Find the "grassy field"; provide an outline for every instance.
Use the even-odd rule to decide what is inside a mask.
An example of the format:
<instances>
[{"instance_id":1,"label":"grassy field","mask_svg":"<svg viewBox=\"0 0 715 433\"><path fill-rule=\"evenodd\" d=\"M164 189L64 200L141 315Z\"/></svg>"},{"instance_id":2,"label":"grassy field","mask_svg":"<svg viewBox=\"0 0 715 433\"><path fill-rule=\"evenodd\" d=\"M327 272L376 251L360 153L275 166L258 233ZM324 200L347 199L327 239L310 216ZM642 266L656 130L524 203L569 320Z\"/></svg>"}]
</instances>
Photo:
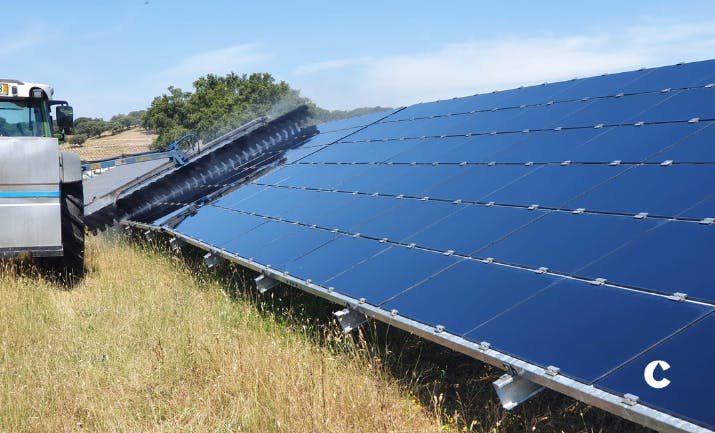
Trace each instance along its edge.
<instances>
[{"instance_id":1,"label":"grassy field","mask_svg":"<svg viewBox=\"0 0 715 433\"><path fill-rule=\"evenodd\" d=\"M135 127L117 134L111 135L107 133L100 137L90 138L80 146L67 144L61 146L62 150L66 150L79 154L82 160L94 160L113 157L125 154L131 154L143 152L150 150L150 146L157 136L156 134L152 134L141 128Z\"/></svg>"},{"instance_id":2,"label":"grassy field","mask_svg":"<svg viewBox=\"0 0 715 433\"><path fill-rule=\"evenodd\" d=\"M336 307L286 287L264 298L246 288L252 275L227 265L214 272L204 270L196 256L178 257L160 247L92 237L88 241L88 276L72 289L50 282L26 263L4 262L0 274L0 432L306 432L425 432L448 431L503 432L589 432L646 431L640 427L547 390L512 413L503 411L490 387L501 371L381 324L371 323L360 334L343 336L328 316Z\"/></svg>"}]
</instances>

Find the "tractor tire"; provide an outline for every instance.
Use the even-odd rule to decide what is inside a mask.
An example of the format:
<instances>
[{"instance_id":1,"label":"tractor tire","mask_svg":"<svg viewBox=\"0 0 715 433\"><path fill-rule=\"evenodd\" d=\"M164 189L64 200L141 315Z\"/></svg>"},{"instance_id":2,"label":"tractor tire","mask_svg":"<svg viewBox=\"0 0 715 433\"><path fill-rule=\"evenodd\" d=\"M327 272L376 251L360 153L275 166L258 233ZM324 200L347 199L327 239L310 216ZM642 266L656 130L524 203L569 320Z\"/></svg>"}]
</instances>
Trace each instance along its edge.
<instances>
[{"instance_id":1,"label":"tractor tire","mask_svg":"<svg viewBox=\"0 0 715 433\"><path fill-rule=\"evenodd\" d=\"M62 257L49 257L42 260L41 265L54 275L70 283L75 283L84 276L85 268L84 258L85 240L85 232L83 186L82 181L66 183L60 184L61 230L62 247L64 251Z\"/></svg>"}]
</instances>

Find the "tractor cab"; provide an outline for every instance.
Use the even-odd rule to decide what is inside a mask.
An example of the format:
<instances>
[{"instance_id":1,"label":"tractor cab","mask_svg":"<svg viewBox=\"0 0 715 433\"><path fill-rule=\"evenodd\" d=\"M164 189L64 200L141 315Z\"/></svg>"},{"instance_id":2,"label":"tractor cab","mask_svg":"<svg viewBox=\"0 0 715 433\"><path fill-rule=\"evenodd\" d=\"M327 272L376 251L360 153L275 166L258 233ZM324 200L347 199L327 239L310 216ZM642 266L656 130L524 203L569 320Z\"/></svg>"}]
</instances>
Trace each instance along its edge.
<instances>
[{"instance_id":1,"label":"tractor cab","mask_svg":"<svg viewBox=\"0 0 715 433\"><path fill-rule=\"evenodd\" d=\"M56 106L55 112L60 135L71 132L73 124L73 111L66 101L51 100L54 92L51 86L35 83L28 83L16 80L0 79L0 137L51 137L55 134L51 110L51 106Z\"/></svg>"}]
</instances>

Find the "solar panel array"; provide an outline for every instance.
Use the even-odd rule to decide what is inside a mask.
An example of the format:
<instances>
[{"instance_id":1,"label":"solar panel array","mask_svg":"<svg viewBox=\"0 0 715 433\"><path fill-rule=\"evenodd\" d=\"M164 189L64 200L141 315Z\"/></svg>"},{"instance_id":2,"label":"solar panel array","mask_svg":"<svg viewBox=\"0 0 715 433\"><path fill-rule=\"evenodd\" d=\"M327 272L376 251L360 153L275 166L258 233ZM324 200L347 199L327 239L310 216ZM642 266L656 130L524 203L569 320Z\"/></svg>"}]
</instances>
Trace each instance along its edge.
<instances>
[{"instance_id":1,"label":"solar panel array","mask_svg":"<svg viewBox=\"0 0 715 433\"><path fill-rule=\"evenodd\" d=\"M713 269L715 238L715 60L560 82L436 102L320 125L318 134L287 153L280 164L263 175L237 185L233 191L190 212L177 212L151 223L204 247L291 277L311 287L384 313L384 318L403 319L474 344L488 342L490 349L615 396L637 395L640 404L709 429L715 428L715 413L709 393L715 386L715 376L707 373L715 362L712 342L715 337L715 273ZM644 381L644 367L654 360L665 360L672 368L656 373L671 380L667 388L654 389Z\"/></svg>"}]
</instances>

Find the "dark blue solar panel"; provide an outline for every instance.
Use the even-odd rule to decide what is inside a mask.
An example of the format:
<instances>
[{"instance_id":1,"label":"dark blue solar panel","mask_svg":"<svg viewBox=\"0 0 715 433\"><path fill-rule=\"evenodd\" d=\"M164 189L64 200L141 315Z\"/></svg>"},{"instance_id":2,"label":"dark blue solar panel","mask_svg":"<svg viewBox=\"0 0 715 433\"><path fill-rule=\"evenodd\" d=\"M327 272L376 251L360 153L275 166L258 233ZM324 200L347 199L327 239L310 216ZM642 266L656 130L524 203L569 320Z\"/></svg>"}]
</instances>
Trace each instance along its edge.
<instances>
[{"instance_id":1,"label":"dark blue solar panel","mask_svg":"<svg viewBox=\"0 0 715 433\"><path fill-rule=\"evenodd\" d=\"M457 166L395 165L377 165L371 166L359 176L353 177L340 184L340 188L349 191L357 191L369 193L377 193L418 197L426 196L433 186L457 175L461 167Z\"/></svg>"},{"instance_id":2,"label":"dark blue solar panel","mask_svg":"<svg viewBox=\"0 0 715 433\"><path fill-rule=\"evenodd\" d=\"M355 128L364 127L378 121L383 118L386 117L395 112L395 110L387 110L385 111L377 112L345 119L328 122L318 125L318 130L321 132L327 132Z\"/></svg>"},{"instance_id":3,"label":"dark blue solar panel","mask_svg":"<svg viewBox=\"0 0 715 433\"><path fill-rule=\"evenodd\" d=\"M332 229L338 229L349 232L355 233L357 226L373 219L378 218L401 204L400 202L393 198L385 197L373 197L362 195L358 195L335 193L321 193L338 195L341 197L334 197L335 203L346 203L344 206L332 207L326 212L327 209L320 207L314 207L318 211L313 213L307 218L300 214L288 213L285 218L296 219L304 219L306 223ZM311 202L307 206L314 206Z\"/></svg>"},{"instance_id":4,"label":"dark blue solar panel","mask_svg":"<svg viewBox=\"0 0 715 433\"><path fill-rule=\"evenodd\" d=\"M671 66L660 67L646 70L642 77L620 88L619 91L626 93L635 93L668 89L696 87L703 86L715 82L715 61L709 59L708 61L696 62Z\"/></svg>"},{"instance_id":5,"label":"dark blue solar panel","mask_svg":"<svg viewBox=\"0 0 715 433\"><path fill-rule=\"evenodd\" d=\"M315 225L327 228L338 228L345 230L357 224L391 208L397 204L389 200L378 200L374 198L362 196L358 199L352 195L321 191L301 191L302 202L300 206L289 209L281 216L286 219L310 225Z\"/></svg>"},{"instance_id":6,"label":"dark blue solar panel","mask_svg":"<svg viewBox=\"0 0 715 433\"><path fill-rule=\"evenodd\" d=\"M503 105L518 107L525 105L542 105L557 100L565 100L558 97L578 84L578 80L570 80L566 81L553 83L545 83L533 86L524 87L517 92L513 92L509 98L505 98Z\"/></svg>"},{"instance_id":7,"label":"dark blue solar panel","mask_svg":"<svg viewBox=\"0 0 715 433\"><path fill-rule=\"evenodd\" d=\"M529 206L535 204L540 206L557 208L570 207L568 204L574 199L602 183L616 176L626 169L622 166L596 165L578 165L572 164L567 166L555 165L545 165L539 166L528 175L496 190L483 198L488 201Z\"/></svg>"},{"instance_id":8,"label":"dark blue solar panel","mask_svg":"<svg viewBox=\"0 0 715 433\"><path fill-rule=\"evenodd\" d=\"M286 263L311 252L315 249L335 239L340 235L327 231L317 230L301 226L293 226L280 232L284 234L259 247L254 249L253 245L245 247L241 246L241 251L246 253L250 258L263 264L278 268L282 268ZM287 223L278 223L270 222L256 230L271 229L271 234L265 239L270 239L274 232L274 225L279 224L283 224L285 228ZM241 243L250 242L245 238L238 238L236 242ZM234 249L232 245L228 244L224 247ZM263 238L263 233L257 233L257 236Z\"/></svg>"},{"instance_id":9,"label":"dark blue solar panel","mask_svg":"<svg viewBox=\"0 0 715 433\"><path fill-rule=\"evenodd\" d=\"M589 161L591 160L578 158L578 149L587 145L596 137L605 133L603 129L584 128L578 129L554 131L555 130L537 131L516 135L517 140L489 155L490 161L501 162L561 162L569 160L574 161ZM605 161L601 159L599 162Z\"/></svg>"},{"instance_id":10,"label":"dark blue solar panel","mask_svg":"<svg viewBox=\"0 0 715 433\"><path fill-rule=\"evenodd\" d=\"M715 192L707 198L696 204L692 207L683 212L680 216L686 218L700 218L697 216L708 215L704 218L715 218Z\"/></svg>"},{"instance_id":11,"label":"dark blue solar panel","mask_svg":"<svg viewBox=\"0 0 715 433\"><path fill-rule=\"evenodd\" d=\"M287 211L303 204L301 194L306 193L303 191L293 191L283 188L273 188L250 184L245 187L233 192L225 197L220 199L215 202L215 206L248 212L253 212L265 215L269 215L277 217L284 215Z\"/></svg>"},{"instance_id":12,"label":"dark blue solar panel","mask_svg":"<svg viewBox=\"0 0 715 433\"><path fill-rule=\"evenodd\" d=\"M710 195L713 191L701 185L715 185L715 165L674 165L668 166L649 165L631 167L618 176L581 198L573 202L573 207L581 207L591 210L636 214L643 212L656 215L676 217ZM711 215L692 215L697 218L709 217Z\"/></svg>"},{"instance_id":13,"label":"dark blue solar panel","mask_svg":"<svg viewBox=\"0 0 715 433\"><path fill-rule=\"evenodd\" d=\"M519 114L514 119L507 123L497 124L493 129L499 131L515 131L547 129L563 126L565 121L584 108L585 103L581 101L573 101L571 102L563 102L550 105L545 105L529 107L519 110Z\"/></svg>"},{"instance_id":14,"label":"dark blue solar panel","mask_svg":"<svg viewBox=\"0 0 715 433\"><path fill-rule=\"evenodd\" d=\"M266 220L211 206L205 206L195 215L186 218L179 224L175 228L178 232L186 234L192 238L213 246L219 246L224 244L231 239L249 231L267 222Z\"/></svg>"},{"instance_id":15,"label":"dark blue solar panel","mask_svg":"<svg viewBox=\"0 0 715 433\"><path fill-rule=\"evenodd\" d=\"M388 310L398 309L399 314L432 326L443 325L447 331L458 335L462 335L558 280L557 278L532 272L485 264L470 260L465 260L442 272L425 282L387 301L382 307Z\"/></svg>"},{"instance_id":16,"label":"dark blue solar panel","mask_svg":"<svg viewBox=\"0 0 715 433\"><path fill-rule=\"evenodd\" d=\"M715 306L715 273L711 272L715 234L715 106L712 102L715 60L541 85L417 105L403 109L318 125L319 133L273 160L276 166L193 213L178 211L157 221L158 225L178 220L176 232L230 253L325 287L354 300L365 299L378 313L397 321L405 317L427 326L444 325L445 330L476 342L487 341L496 349L538 366L557 366L565 376L618 393L637 393L645 404L711 426L714 419L702 404L684 404L710 389L680 367L713 338L712 318L693 324ZM658 394L644 387L642 371L650 355L672 359L673 388ZM698 372L714 361L706 349Z\"/></svg>"},{"instance_id":17,"label":"dark blue solar panel","mask_svg":"<svg viewBox=\"0 0 715 433\"><path fill-rule=\"evenodd\" d=\"M645 121L649 119L643 117L645 113L664 102L672 94L654 93L646 93L614 98L594 99L582 103L582 108L563 120L560 125L554 126L571 127L576 127L595 126L600 124L609 125L632 124L639 121Z\"/></svg>"},{"instance_id":18,"label":"dark blue solar panel","mask_svg":"<svg viewBox=\"0 0 715 433\"><path fill-rule=\"evenodd\" d=\"M596 278L600 277L618 283L668 293L685 292L689 297L715 303L715 272L712 271L713 247L715 240L715 225L707 225L674 221L662 223L637 237L629 238L622 248L602 258L585 269L581 273Z\"/></svg>"},{"instance_id":19,"label":"dark blue solar panel","mask_svg":"<svg viewBox=\"0 0 715 433\"><path fill-rule=\"evenodd\" d=\"M302 162L377 162L386 160L411 148L415 144L411 141L403 140L392 140L364 143L365 142L353 143L339 143L331 146L304 159Z\"/></svg>"},{"instance_id":20,"label":"dark blue solar panel","mask_svg":"<svg viewBox=\"0 0 715 433\"><path fill-rule=\"evenodd\" d=\"M553 365L561 369L562 374L590 383L596 380L636 355L710 311L711 307L694 304L677 303L663 298L608 287L573 281L564 281L545 290L527 301L517 304L486 323L467 333L466 337L477 342L486 341L494 347L520 358L545 367Z\"/></svg>"},{"instance_id":21,"label":"dark blue solar panel","mask_svg":"<svg viewBox=\"0 0 715 433\"><path fill-rule=\"evenodd\" d=\"M484 135L466 137L466 136L425 139L412 141L412 146L404 152L393 156L389 161L406 163L417 162L427 163L440 162L450 163L471 162L488 162L495 161L494 155L503 149L520 142L525 139L525 134L508 134Z\"/></svg>"},{"instance_id":22,"label":"dark blue solar panel","mask_svg":"<svg viewBox=\"0 0 715 433\"><path fill-rule=\"evenodd\" d=\"M322 149L322 147L301 147L299 148L286 150L283 156L285 163L292 163L301 160L306 157Z\"/></svg>"},{"instance_id":23,"label":"dark blue solar panel","mask_svg":"<svg viewBox=\"0 0 715 433\"><path fill-rule=\"evenodd\" d=\"M601 134L596 135L593 139L571 149L566 160L585 162L611 162L615 161L634 162L640 162L659 157L665 149L678 143L698 131L703 127L696 124L680 123L665 123L663 124L651 124L640 126L629 125L617 127L603 128Z\"/></svg>"},{"instance_id":24,"label":"dark blue solar panel","mask_svg":"<svg viewBox=\"0 0 715 433\"><path fill-rule=\"evenodd\" d=\"M715 340L715 315L711 314L706 318L646 352L630 363L597 382L596 386L613 391L617 394L623 395L627 393L637 395L642 403L689 420L715 430L715 411L713 411L712 400L708 398L714 386L713 375L709 373L715 363L715 353L709 345L703 343ZM666 371L660 366L654 369L654 379L659 381L665 379L670 382L663 388L653 388L646 383L643 377L646 366L655 361L664 361L669 365Z\"/></svg>"},{"instance_id":25,"label":"dark blue solar panel","mask_svg":"<svg viewBox=\"0 0 715 433\"><path fill-rule=\"evenodd\" d=\"M513 100L514 96L520 94L523 89L515 89L496 92L486 93L478 95L433 102L418 104L408 107L389 118L393 120L398 120L461 113L490 110L497 108L503 108L514 107L508 102Z\"/></svg>"},{"instance_id":26,"label":"dark blue solar panel","mask_svg":"<svg viewBox=\"0 0 715 433\"><path fill-rule=\"evenodd\" d=\"M337 239L328 243L315 250L286 264L283 269L298 277L311 280L318 284L322 284L328 287L326 281L368 259L379 252L391 246L364 238L356 238L342 235Z\"/></svg>"},{"instance_id":27,"label":"dark blue solar panel","mask_svg":"<svg viewBox=\"0 0 715 433\"><path fill-rule=\"evenodd\" d=\"M349 128L347 129L321 133L313 137L306 141L303 145L305 147L314 147L327 145L335 142L348 136L354 132L358 131L360 127L355 128Z\"/></svg>"},{"instance_id":28,"label":"dark blue solar panel","mask_svg":"<svg viewBox=\"0 0 715 433\"><path fill-rule=\"evenodd\" d=\"M420 246L446 251L452 250L462 254L475 253L515 231L523 226L544 216L545 211L511 207L470 205L451 205L458 208L458 211L435 223L424 228L404 241L408 243L414 243Z\"/></svg>"},{"instance_id":29,"label":"dark blue solar panel","mask_svg":"<svg viewBox=\"0 0 715 433\"><path fill-rule=\"evenodd\" d=\"M300 160L337 141L344 139L370 124L378 121L394 112L394 110L373 113L353 118L346 119L325 123L317 126L318 134L311 137L301 144L299 148L288 149L283 155L284 161L288 163Z\"/></svg>"},{"instance_id":30,"label":"dark blue solar panel","mask_svg":"<svg viewBox=\"0 0 715 433\"><path fill-rule=\"evenodd\" d=\"M458 166L455 170L455 176L446 179L427 190L426 194L432 197L453 200L459 199L463 200L476 201L484 200L488 195L513 183L525 177L539 167L535 166L513 165L498 165L494 166L478 165Z\"/></svg>"},{"instance_id":31,"label":"dark blue solar panel","mask_svg":"<svg viewBox=\"0 0 715 433\"><path fill-rule=\"evenodd\" d=\"M440 221L444 218L459 210L456 206L450 203L436 202L422 202L414 200L401 200L404 202L381 215L377 218L370 219L350 229L362 234L380 239L385 238L394 241L401 241L423 229ZM341 221L336 221L337 225Z\"/></svg>"},{"instance_id":32,"label":"dark blue solar panel","mask_svg":"<svg viewBox=\"0 0 715 433\"><path fill-rule=\"evenodd\" d=\"M289 234L294 234L302 229L301 227L293 224L268 220L256 217L248 217L258 220L262 220L266 222L238 235L227 236L224 242L218 244L221 248L238 253L243 257L248 258L264 259L267 258L261 254L265 251L265 247ZM243 218L247 216L235 213Z\"/></svg>"},{"instance_id":33,"label":"dark blue solar panel","mask_svg":"<svg viewBox=\"0 0 715 433\"><path fill-rule=\"evenodd\" d=\"M608 74L586 79L581 79L573 81L574 85L555 95L553 99L557 101L572 100L579 100L583 98L590 98L602 96L614 96L621 93L621 89L625 88L630 84L638 80L650 72L642 69L641 71L633 71L614 74ZM663 90L659 88L651 90Z\"/></svg>"},{"instance_id":34,"label":"dark blue solar panel","mask_svg":"<svg viewBox=\"0 0 715 433\"><path fill-rule=\"evenodd\" d=\"M274 184L295 187L307 187L323 189L329 189L340 188L352 178L360 176L372 168L367 165L328 165L320 164L316 165L300 164L295 165L287 165L266 176L261 178L261 182L267 184Z\"/></svg>"},{"instance_id":35,"label":"dark blue solar panel","mask_svg":"<svg viewBox=\"0 0 715 433\"><path fill-rule=\"evenodd\" d=\"M363 298L369 303L378 305L395 295L422 281L455 263L461 259L436 253L400 247L392 247L377 254L368 260L343 273L339 274L326 282L340 292L356 299Z\"/></svg>"},{"instance_id":36,"label":"dark blue solar panel","mask_svg":"<svg viewBox=\"0 0 715 433\"><path fill-rule=\"evenodd\" d=\"M672 159L662 154L666 149L677 144L703 128L702 124L676 123L667 123L638 126L630 125L597 129L591 128L555 131L533 132L524 135L523 140L497 153L490 156L492 160L502 162L561 162L565 161L610 163L614 161L635 162L643 162L650 158L658 158L659 162L666 159Z\"/></svg>"},{"instance_id":37,"label":"dark blue solar panel","mask_svg":"<svg viewBox=\"0 0 715 433\"><path fill-rule=\"evenodd\" d=\"M657 225L653 220L622 217L610 217L601 215L573 214L558 212L549 214L509 236L505 239L480 252L483 257L489 256L499 261L536 268L545 267L557 272L582 274L578 270L609 253Z\"/></svg>"},{"instance_id":38,"label":"dark blue solar panel","mask_svg":"<svg viewBox=\"0 0 715 433\"><path fill-rule=\"evenodd\" d=\"M672 91L663 95L669 95L663 102L643 113L640 120L648 122L664 122L678 120L687 121L693 119L715 119L715 107L713 107L712 100L715 96L715 90L712 88L698 88L688 90Z\"/></svg>"},{"instance_id":39,"label":"dark blue solar panel","mask_svg":"<svg viewBox=\"0 0 715 433\"><path fill-rule=\"evenodd\" d=\"M698 124L689 124L693 129L698 128L697 132L689 135L683 139L665 149L662 153L654 156L651 160L656 160L660 162L670 160L681 162L715 162L715 129L713 122Z\"/></svg>"}]
</instances>

